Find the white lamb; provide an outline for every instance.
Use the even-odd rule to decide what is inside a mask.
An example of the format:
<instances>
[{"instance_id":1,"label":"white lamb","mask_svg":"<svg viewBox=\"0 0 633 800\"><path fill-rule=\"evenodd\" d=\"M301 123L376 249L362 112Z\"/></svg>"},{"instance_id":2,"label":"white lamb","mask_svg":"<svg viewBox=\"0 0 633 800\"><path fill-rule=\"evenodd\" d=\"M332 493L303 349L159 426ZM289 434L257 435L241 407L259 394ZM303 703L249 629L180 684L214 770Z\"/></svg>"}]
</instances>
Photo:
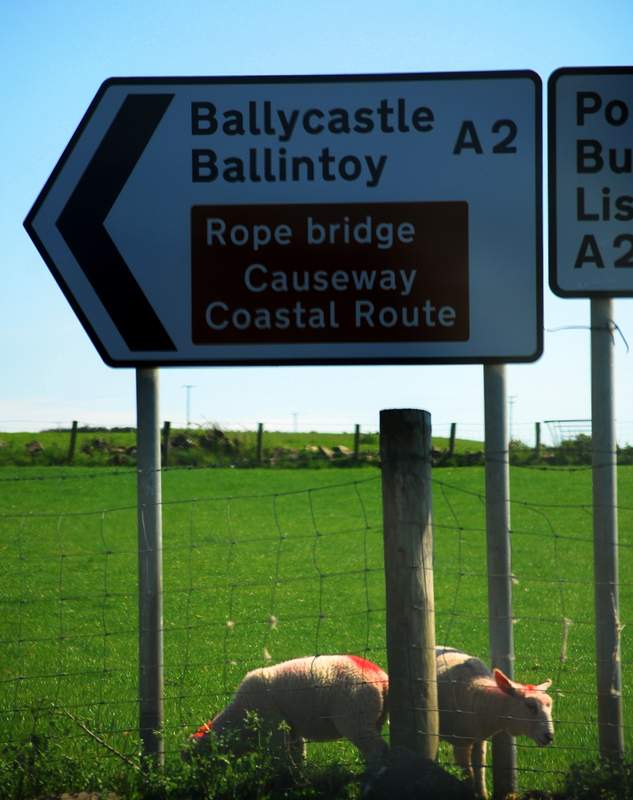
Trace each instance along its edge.
<instances>
[{"instance_id":1,"label":"white lamb","mask_svg":"<svg viewBox=\"0 0 633 800\"><path fill-rule=\"evenodd\" d=\"M379 766L388 748L380 733L387 714L386 703L388 688L388 676L379 666L356 655L322 655L296 659L251 671L242 680L231 703L192 736L195 749L203 752L212 734L225 737L233 751L242 752L255 746L254 734L247 721L248 712L255 712L271 734L273 747L283 745L295 760L305 758L305 740L325 741L347 738L359 749L370 767Z\"/></svg>"},{"instance_id":2,"label":"white lamb","mask_svg":"<svg viewBox=\"0 0 633 800\"><path fill-rule=\"evenodd\" d=\"M540 746L547 746L553 741L552 700L545 692L551 684L551 679L537 685L526 685L510 680L500 669L494 669L492 673L480 659L448 647L436 647L438 691L438 703L440 711L440 737L452 744L456 762L470 778L477 796L487 798L485 770L486 739L502 730L513 736L529 736Z\"/></svg>"}]
</instances>

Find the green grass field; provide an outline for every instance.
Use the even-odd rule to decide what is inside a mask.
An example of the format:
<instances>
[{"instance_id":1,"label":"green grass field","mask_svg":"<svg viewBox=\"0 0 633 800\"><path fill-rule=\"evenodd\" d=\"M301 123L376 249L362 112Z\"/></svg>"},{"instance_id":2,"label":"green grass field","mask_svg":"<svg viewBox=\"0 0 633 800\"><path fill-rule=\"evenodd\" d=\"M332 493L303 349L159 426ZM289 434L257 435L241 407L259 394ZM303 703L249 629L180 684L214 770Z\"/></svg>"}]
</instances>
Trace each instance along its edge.
<instances>
[{"instance_id":1,"label":"green grass field","mask_svg":"<svg viewBox=\"0 0 633 800\"><path fill-rule=\"evenodd\" d=\"M164 605L166 746L168 759L176 759L187 734L223 705L247 669L301 655L332 652L356 652L386 666L380 472L373 467L344 470L172 470L163 476ZM122 768L122 761L87 733L80 723L122 754L135 758L137 714L136 484L134 471L42 468L0 468L0 747L23 744L36 732L67 759L80 758L105 781ZM557 733L554 746L545 750L519 739L520 789L554 789L571 764L597 754L590 471L511 469L516 678L533 684L552 677ZM482 467L436 470L433 485L437 640L488 659L485 511ZM633 467L620 468L621 621L626 627L633 618L633 594L630 581L633 538ZM334 761L361 768L351 745L311 745L311 758L325 764ZM625 713L633 690L629 669L633 653L624 627L622 653Z\"/></svg>"}]
</instances>

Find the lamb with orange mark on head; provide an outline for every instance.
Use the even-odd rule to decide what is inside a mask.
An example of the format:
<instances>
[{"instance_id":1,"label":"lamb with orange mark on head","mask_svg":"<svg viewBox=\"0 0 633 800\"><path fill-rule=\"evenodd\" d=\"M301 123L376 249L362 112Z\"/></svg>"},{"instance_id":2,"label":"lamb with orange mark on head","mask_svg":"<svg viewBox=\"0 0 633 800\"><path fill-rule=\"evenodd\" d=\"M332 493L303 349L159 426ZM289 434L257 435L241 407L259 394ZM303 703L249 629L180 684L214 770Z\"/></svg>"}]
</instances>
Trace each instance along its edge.
<instances>
[{"instance_id":1,"label":"lamb with orange mark on head","mask_svg":"<svg viewBox=\"0 0 633 800\"><path fill-rule=\"evenodd\" d=\"M322 655L295 659L249 672L241 682L231 703L209 722L205 724L191 737L195 751L203 753L212 735L224 739L234 752L246 752L256 745L256 735L248 724L249 711L256 713L271 736L271 746L285 750L296 761L305 758L305 741L328 741L347 738L359 749L371 769L379 766L388 748L381 731L387 712L388 677L382 669L372 662L355 655Z\"/></svg>"},{"instance_id":2,"label":"lamb with orange mark on head","mask_svg":"<svg viewBox=\"0 0 633 800\"><path fill-rule=\"evenodd\" d=\"M519 683L509 679L500 669L494 669L492 673L480 659L449 647L436 647L436 658L440 720L440 737L452 744L456 762L471 779L476 795L481 798L488 798L485 776L486 739L503 730L513 736L529 736L541 747L553 743L554 729L552 717L552 698L545 693L551 684L551 679L537 685Z\"/></svg>"}]
</instances>

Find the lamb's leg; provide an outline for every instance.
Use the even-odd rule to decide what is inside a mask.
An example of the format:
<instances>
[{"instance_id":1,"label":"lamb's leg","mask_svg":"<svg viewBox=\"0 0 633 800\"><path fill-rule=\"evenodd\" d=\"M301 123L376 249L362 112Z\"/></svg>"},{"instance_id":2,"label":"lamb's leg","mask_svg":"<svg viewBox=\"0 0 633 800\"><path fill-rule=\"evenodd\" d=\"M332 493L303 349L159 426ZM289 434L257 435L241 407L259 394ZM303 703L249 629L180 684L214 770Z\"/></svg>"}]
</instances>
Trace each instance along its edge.
<instances>
[{"instance_id":1,"label":"lamb's leg","mask_svg":"<svg viewBox=\"0 0 633 800\"><path fill-rule=\"evenodd\" d=\"M341 737L349 739L358 749L362 755L370 771L377 769L383 764L389 748L386 742L371 723L350 715L339 717L335 720L335 725Z\"/></svg>"},{"instance_id":2,"label":"lamb's leg","mask_svg":"<svg viewBox=\"0 0 633 800\"><path fill-rule=\"evenodd\" d=\"M297 767L301 767L305 765L307 755L305 739L290 734L287 743L287 747L290 760Z\"/></svg>"},{"instance_id":3,"label":"lamb's leg","mask_svg":"<svg viewBox=\"0 0 633 800\"><path fill-rule=\"evenodd\" d=\"M476 796L484 799L488 797L487 793L486 784L485 764L486 760L486 740L474 742L472 752L472 765L474 776L474 784Z\"/></svg>"},{"instance_id":4,"label":"lamb's leg","mask_svg":"<svg viewBox=\"0 0 633 800\"><path fill-rule=\"evenodd\" d=\"M294 730L290 728L285 720L279 715L269 712L269 717L267 720L267 724L271 732L270 747L272 751L279 754L284 758L288 760L296 766L300 767L305 763L306 757L306 747L305 740L296 734Z\"/></svg>"},{"instance_id":5,"label":"lamb's leg","mask_svg":"<svg viewBox=\"0 0 633 800\"><path fill-rule=\"evenodd\" d=\"M468 743L458 745L454 743L453 750L456 764L461 768L465 776L469 779L474 790L476 791L475 781L471 759L472 748L473 746L472 742L466 742Z\"/></svg>"}]
</instances>

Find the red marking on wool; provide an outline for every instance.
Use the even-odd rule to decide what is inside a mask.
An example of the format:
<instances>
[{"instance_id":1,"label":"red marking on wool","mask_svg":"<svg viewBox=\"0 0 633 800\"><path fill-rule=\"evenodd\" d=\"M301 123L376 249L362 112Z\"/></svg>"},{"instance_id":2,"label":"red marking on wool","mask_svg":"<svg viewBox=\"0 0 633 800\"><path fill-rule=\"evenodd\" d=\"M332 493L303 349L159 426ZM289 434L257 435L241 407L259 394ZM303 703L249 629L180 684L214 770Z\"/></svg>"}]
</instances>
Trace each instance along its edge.
<instances>
[{"instance_id":1,"label":"red marking on wool","mask_svg":"<svg viewBox=\"0 0 633 800\"><path fill-rule=\"evenodd\" d=\"M210 732L212 729L212 721L210 720L207 722L202 724L194 734L192 734L192 738L199 739L204 737L206 733Z\"/></svg>"},{"instance_id":2,"label":"red marking on wool","mask_svg":"<svg viewBox=\"0 0 633 800\"><path fill-rule=\"evenodd\" d=\"M362 670L368 672L382 672L382 670L379 666L372 662L361 657L353 655L349 655L348 658L357 666Z\"/></svg>"}]
</instances>

